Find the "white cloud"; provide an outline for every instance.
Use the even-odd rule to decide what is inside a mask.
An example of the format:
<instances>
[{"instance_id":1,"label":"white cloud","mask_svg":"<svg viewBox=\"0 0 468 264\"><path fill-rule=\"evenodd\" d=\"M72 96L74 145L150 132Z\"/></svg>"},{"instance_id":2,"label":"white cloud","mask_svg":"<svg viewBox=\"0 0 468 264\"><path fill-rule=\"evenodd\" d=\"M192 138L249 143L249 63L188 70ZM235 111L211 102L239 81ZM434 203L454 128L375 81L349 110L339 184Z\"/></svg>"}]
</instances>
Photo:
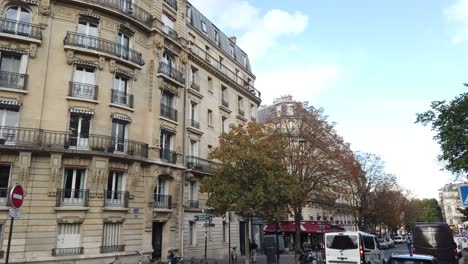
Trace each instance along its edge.
<instances>
[{"instance_id":1,"label":"white cloud","mask_svg":"<svg viewBox=\"0 0 468 264\"><path fill-rule=\"evenodd\" d=\"M287 36L298 34L304 31L308 23L308 17L299 12L290 13L282 10L276 9L270 10L262 15L259 9L251 5L248 1L236 0L199 0L193 3L203 14L213 21L224 31L233 30L242 32L238 39L238 44L249 56L250 60L254 60L262 57L273 48L277 46L279 40Z\"/></svg>"},{"instance_id":2,"label":"white cloud","mask_svg":"<svg viewBox=\"0 0 468 264\"><path fill-rule=\"evenodd\" d=\"M468 41L468 0L458 0L453 4L445 9L445 14L449 21L456 23L458 25L456 31L455 35L453 36L452 41L456 44Z\"/></svg>"},{"instance_id":3,"label":"white cloud","mask_svg":"<svg viewBox=\"0 0 468 264\"><path fill-rule=\"evenodd\" d=\"M280 68L264 74L260 73L257 75L256 84L256 88L262 92L262 100L263 104L271 104L275 98L288 94L292 95L296 100L303 101L311 100L319 91L332 85L340 75L340 66L333 64L328 65L311 65L303 67L300 65L293 65L289 67Z\"/></svg>"}]
</instances>

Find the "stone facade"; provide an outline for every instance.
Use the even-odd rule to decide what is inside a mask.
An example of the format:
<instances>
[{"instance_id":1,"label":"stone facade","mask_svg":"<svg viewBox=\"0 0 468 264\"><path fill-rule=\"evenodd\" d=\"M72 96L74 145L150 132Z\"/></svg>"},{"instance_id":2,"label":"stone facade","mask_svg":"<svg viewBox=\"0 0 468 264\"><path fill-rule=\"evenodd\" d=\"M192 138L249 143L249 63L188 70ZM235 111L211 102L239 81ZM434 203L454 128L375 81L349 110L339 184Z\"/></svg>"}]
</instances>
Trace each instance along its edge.
<instances>
[{"instance_id":1,"label":"stone facade","mask_svg":"<svg viewBox=\"0 0 468 264\"><path fill-rule=\"evenodd\" d=\"M202 222L193 222L194 216L201 214L206 206L207 195L199 191L202 178L210 175L212 162L207 159L210 149L217 146L219 135L231 124L242 125L256 118L256 111L260 103L260 95L253 85L255 77L251 71L247 56L236 44L234 39L229 39L208 20L189 3L184 0L103 1L99 0L0 0L0 222L2 243L1 250L5 252L9 230L7 194L10 186L19 183L25 187L26 195L21 218L15 221L10 258L10 263L109 263L118 255L123 263L136 261L135 250L166 260L168 249L179 249L187 260L203 258L205 229ZM208 258L224 259L229 252L227 231L230 224L231 245L240 247L239 229L243 224L234 215L229 224L227 218L213 218L214 227L208 227Z\"/></svg>"},{"instance_id":2,"label":"stone facade","mask_svg":"<svg viewBox=\"0 0 468 264\"><path fill-rule=\"evenodd\" d=\"M439 205L442 211L443 216L445 221L450 225L454 225L458 228L462 228L468 223L462 221L463 215L459 212L458 212L457 208L462 208L460 199L459 188L460 184L450 183L452 184L446 184L443 188L439 189Z\"/></svg>"}]
</instances>

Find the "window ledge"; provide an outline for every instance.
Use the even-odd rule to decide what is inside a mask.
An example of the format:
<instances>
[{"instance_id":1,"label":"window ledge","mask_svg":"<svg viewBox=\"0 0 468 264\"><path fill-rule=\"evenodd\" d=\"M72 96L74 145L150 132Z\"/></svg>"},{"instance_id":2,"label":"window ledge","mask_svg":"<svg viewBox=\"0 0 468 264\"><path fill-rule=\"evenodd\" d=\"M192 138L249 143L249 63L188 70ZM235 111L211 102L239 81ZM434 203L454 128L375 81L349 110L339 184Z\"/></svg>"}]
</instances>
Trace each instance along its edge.
<instances>
[{"instance_id":1,"label":"window ledge","mask_svg":"<svg viewBox=\"0 0 468 264\"><path fill-rule=\"evenodd\" d=\"M104 211L108 211L123 212L128 212L129 208L119 207L103 207L102 211L103 210Z\"/></svg>"},{"instance_id":2,"label":"window ledge","mask_svg":"<svg viewBox=\"0 0 468 264\"><path fill-rule=\"evenodd\" d=\"M249 120L243 116L239 114L237 114L236 117L241 120L245 122L246 122Z\"/></svg>"},{"instance_id":3,"label":"window ledge","mask_svg":"<svg viewBox=\"0 0 468 264\"><path fill-rule=\"evenodd\" d=\"M188 131L198 135L202 135L205 133L199 129L189 126L188 128L187 126L187 129Z\"/></svg>"},{"instance_id":4,"label":"window ledge","mask_svg":"<svg viewBox=\"0 0 468 264\"><path fill-rule=\"evenodd\" d=\"M14 39L28 42L35 43L40 45L42 42L43 41L33 38L32 38L16 35L17 34L0 33L0 37L2 37Z\"/></svg>"},{"instance_id":5,"label":"window ledge","mask_svg":"<svg viewBox=\"0 0 468 264\"><path fill-rule=\"evenodd\" d=\"M67 98L66 96L67 100L80 101L92 103L96 104L100 103L96 100L88 99L76 97L67 96Z\"/></svg>"},{"instance_id":6,"label":"window ledge","mask_svg":"<svg viewBox=\"0 0 468 264\"><path fill-rule=\"evenodd\" d=\"M153 208L153 212L165 212L170 213L174 211L172 209L158 208Z\"/></svg>"},{"instance_id":7,"label":"window ledge","mask_svg":"<svg viewBox=\"0 0 468 264\"><path fill-rule=\"evenodd\" d=\"M186 206L185 211L196 212L202 212L202 208L191 208L187 207Z\"/></svg>"},{"instance_id":8,"label":"window ledge","mask_svg":"<svg viewBox=\"0 0 468 264\"><path fill-rule=\"evenodd\" d=\"M85 48L76 47L68 45L65 45L64 48L66 50L70 50L77 51L85 53L92 54L99 56L105 57L111 59L113 59L117 61L130 66L141 70L144 67L137 64L127 60L121 58L116 56L110 55L110 54Z\"/></svg>"},{"instance_id":9,"label":"window ledge","mask_svg":"<svg viewBox=\"0 0 468 264\"><path fill-rule=\"evenodd\" d=\"M118 108L133 112L136 111L132 108L128 107L125 106L112 103L110 103L109 106Z\"/></svg>"},{"instance_id":10,"label":"window ledge","mask_svg":"<svg viewBox=\"0 0 468 264\"><path fill-rule=\"evenodd\" d=\"M0 87L0 91L5 91L17 93L25 94L29 93L25 90L12 88L3 87Z\"/></svg>"},{"instance_id":11,"label":"window ledge","mask_svg":"<svg viewBox=\"0 0 468 264\"><path fill-rule=\"evenodd\" d=\"M178 81L163 73L159 73L158 72L157 77L161 77L160 76L176 85L181 86L179 87L184 87L184 83L182 83Z\"/></svg>"},{"instance_id":12,"label":"window ledge","mask_svg":"<svg viewBox=\"0 0 468 264\"><path fill-rule=\"evenodd\" d=\"M89 207L83 207L75 206L77 207L70 206L68 207L54 207L54 210L57 211L87 211L91 208Z\"/></svg>"},{"instance_id":13,"label":"window ledge","mask_svg":"<svg viewBox=\"0 0 468 264\"><path fill-rule=\"evenodd\" d=\"M10 208L11 207L1 206L0 207L0 211L8 211Z\"/></svg>"},{"instance_id":14,"label":"window ledge","mask_svg":"<svg viewBox=\"0 0 468 264\"><path fill-rule=\"evenodd\" d=\"M190 88L189 87L188 92L201 99L204 97L200 92L195 90L196 89Z\"/></svg>"},{"instance_id":15,"label":"window ledge","mask_svg":"<svg viewBox=\"0 0 468 264\"><path fill-rule=\"evenodd\" d=\"M230 109L222 105L219 105L219 109L220 109L228 113L229 115L232 111Z\"/></svg>"},{"instance_id":16,"label":"window ledge","mask_svg":"<svg viewBox=\"0 0 468 264\"><path fill-rule=\"evenodd\" d=\"M160 120L161 119L176 125L180 125L179 124L178 122L162 116L160 116Z\"/></svg>"}]
</instances>

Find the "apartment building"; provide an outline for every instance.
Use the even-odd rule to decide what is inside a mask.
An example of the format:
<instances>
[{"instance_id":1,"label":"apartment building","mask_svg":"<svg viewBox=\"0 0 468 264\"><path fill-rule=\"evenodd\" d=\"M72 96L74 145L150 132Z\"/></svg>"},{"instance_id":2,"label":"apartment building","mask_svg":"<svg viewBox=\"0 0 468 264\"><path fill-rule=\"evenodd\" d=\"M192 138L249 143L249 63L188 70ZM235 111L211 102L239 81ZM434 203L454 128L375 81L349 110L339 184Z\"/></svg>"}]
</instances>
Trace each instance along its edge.
<instances>
[{"instance_id":1,"label":"apartment building","mask_svg":"<svg viewBox=\"0 0 468 264\"><path fill-rule=\"evenodd\" d=\"M21 183L27 192L21 218L15 220L10 258L10 263L110 263L117 255L123 263L135 261L137 251L165 260L168 249L179 249L186 259L199 259L203 256L205 229L208 235L208 257L220 259L227 255L229 238L232 245L239 245L239 229L245 224L235 217L213 219L214 227L205 228L202 222L194 222L194 215L202 214L208 196L200 191L201 179L212 174L211 161L207 159L210 149L217 146L218 136L232 124L241 124L256 119L254 113L260 103L260 94L253 86L255 77L251 71L247 55L189 3L183 0L2 0L0 24L0 224L1 252L5 251L9 230L7 194L14 183Z\"/></svg>"},{"instance_id":2,"label":"apartment building","mask_svg":"<svg viewBox=\"0 0 468 264\"><path fill-rule=\"evenodd\" d=\"M459 185L467 183L450 183L439 189L439 205L441 209L444 220L446 222L450 225L454 225L459 228L464 228L468 223L462 221L463 215L456 208L462 208L459 191Z\"/></svg>"}]
</instances>

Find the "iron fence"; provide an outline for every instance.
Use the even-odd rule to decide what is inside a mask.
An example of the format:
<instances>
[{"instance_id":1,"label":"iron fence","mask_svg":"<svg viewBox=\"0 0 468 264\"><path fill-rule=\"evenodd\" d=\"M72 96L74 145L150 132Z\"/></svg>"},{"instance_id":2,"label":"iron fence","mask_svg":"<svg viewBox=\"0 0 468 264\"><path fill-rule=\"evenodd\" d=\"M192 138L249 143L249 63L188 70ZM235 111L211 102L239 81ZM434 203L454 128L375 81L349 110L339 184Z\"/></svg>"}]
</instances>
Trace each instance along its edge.
<instances>
[{"instance_id":1,"label":"iron fence","mask_svg":"<svg viewBox=\"0 0 468 264\"><path fill-rule=\"evenodd\" d=\"M158 208L171 209L172 207L172 196L170 195L154 193L154 208Z\"/></svg>"},{"instance_id":2,"label":"iron fence","mask_svg":"<svg viewBox=\"0 0 468 264\"><path fill-rule=\"evenodd\" d=\"M42 32L40 26L29 23L16 20L8 19L4 18L0 18L0 28L3 33L11 34L25 37L32 38L39 40L42 40Z\"/></svg>"},{"instance_id":3,"label":"iron fence","mask_svg":"<svg viewBox=\"0 0 468 264\"><path fill-rule=\"evenodd\" d=\"M57 191L56 206L59 207L88 207L89 203L89 190L85 189L58 189Z\"/></svg>"},{"instance_id":4,"label":"iron fence","mask_svg":"<svg viewBox=\"0 0 468 264\"><path fill-rule=\"evenodd\" d=\"M119 191L107 190L105 191L104 200L104 207L113 207L128 208L129 200L129 192L127 191Z\"/></svg>"},{"instance_id":5,"label":"iron fence","mask_svg":"<svg viewBox=\"0 0 468 264\"><path fill-rule=\"evenodd\" d=\"M175 164L177 160L177 153L174 151L167 149L160 148L160 159L161 159L169 163L171 163Z\"/></svg>"},{"instance_id":6,"label":"iron fence","mask_svg":"<svg viewBox=\"0 0 468 264\"><path fill-rule=\"evenodd\" d=\"M178 111L175 109L171 107L164 104L161 104L161 113L160 111L161 116L165 117L177 122L177 117Z\"/></svg>"},{"instance_id":7,"label":"iron fence","mask_svg":"<svg viewBox=\"0 0 468 264\"><path fill-rule=\"evenodd\" d=\"M151 27L153 22L154 18L150 13L150 12L143 8L137 5L131 0L89 0L92 2L96 3L112 8L112 9L121 13L127 15L148 26Z\"/></svg>"},{"instance_id":8,"label":"iron fence","mask_svg":"<svg viewBox=\"0 0 468 264\"><path fill-rule=\"evenodd\" d=\"M169 64L165 62L161 61L159 64L158 73L165 75L170 78L173 79L182 84L186 83L185 82L184 74L180 71L175 68Z\"/></svg>"},{"instance_id":9,"label":"iron fence","mask_svg":"<svg viewBox=\"0 0 468 264\"><path fill-rule=\"evenodd\" d=\"M130 108L133 108L133 102L134 98L132 94L129 94L124 92L118 91L120 90L111 89L112 95L112 103L116 103L117 104L126 106Z\"/></svg>"},{"instance_id":10,"label":"iron fence","mask_svg":"<svg viewBox=\"0 0 468 264\"><path fill-rule=\"evenodd\" d=\"M69 96L83 98L93 100L97 100L98 94L98 85L83 83L71 81L69 83Z\"/></svg>"}]
</instances>

